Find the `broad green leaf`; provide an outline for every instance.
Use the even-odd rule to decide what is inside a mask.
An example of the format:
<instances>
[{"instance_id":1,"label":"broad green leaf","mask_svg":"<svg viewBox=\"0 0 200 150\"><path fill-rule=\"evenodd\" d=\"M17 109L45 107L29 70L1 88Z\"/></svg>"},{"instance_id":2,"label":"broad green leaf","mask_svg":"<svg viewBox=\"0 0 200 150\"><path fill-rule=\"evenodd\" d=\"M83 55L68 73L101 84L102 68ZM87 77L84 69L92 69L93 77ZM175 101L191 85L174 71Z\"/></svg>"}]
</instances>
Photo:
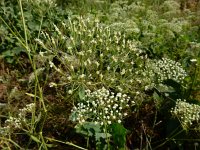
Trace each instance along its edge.
<instances>
[{"instance_id":1,"label":"broad green leaf","mask_svg":"<svg viewBox=\"0 0 200 150\"><path fill-rule=\"evenodd\" d=\"M82 125L80 124L79 124L75 126L76 132L83 135L88 136L93 136L89 134L91 133L88 133L88 131L84 129Z\"/></svg>"},{"instance_id":2,"label":"broad green leaf","mask_svg":"<svg viewBox=\"0 0 200 150\"><path fill-rule=\"evenodd\" d=\"M14 56L14 54L12 50L8 50L2 53L3 57L7 57Z\"/></svg>"},{"instance_id":3,"label":"broad green leaf","mask_svg":"<svg viewBox=\"0 0 200 150\"><path fill-rule=\"evenodd\" d=\"M96 141L98 141L102 138L105 139L111 137L112 135L108 133L95 133L95 137Z\"/></svg>"},{"instance_id":4,"label":"broad green leaf","mask_svg":"<svg viewBox=\"0 0 200 150\"><path fill-rule=\"evenodd\" d=\"M115 144L116 145L120 148L124 148L125 147L126 139L126 135L127 131L124 127L124 126L118 123L115 123L111 125L112 136Z\"/></svg>"},{"instance_id":5,"label":"broad green leaf","mask_svg":"<svg viewBox=\"0 0 200 150\"><path fill-rule=\"evenodd\" d=\"M20 47L16 47L12 49L12 50L15 55L19 55L21 52L25 52L26 50L24 48Z\"/></svg>"},{"instance_id":6,"label":"broad green leaf","mask_svg":"<svg viewBox=\"0 0 200 150\"><path fill-rule=\"evenodd\" d=\"M92 122L86 122L83 124L78 124L76 127L77 134L78 133L80 133L87 136L93 136L97 133L100 133L101 131L101 126L99 124L95 124Z\"/></svg>"},{"instance_id":7,"label":"broad green leaf","mask_svg":"<svg viewBox=\"0 0 200 150\"><path fill-rule=\"evenodd\" d=\"M96 124L92 122L87 122L84 124L84 128L90 130L88 129L93 129L95 133L96 132L101 132L101 128L100 130L101 126L98 124Z\"/></svg>"}]
</instances>

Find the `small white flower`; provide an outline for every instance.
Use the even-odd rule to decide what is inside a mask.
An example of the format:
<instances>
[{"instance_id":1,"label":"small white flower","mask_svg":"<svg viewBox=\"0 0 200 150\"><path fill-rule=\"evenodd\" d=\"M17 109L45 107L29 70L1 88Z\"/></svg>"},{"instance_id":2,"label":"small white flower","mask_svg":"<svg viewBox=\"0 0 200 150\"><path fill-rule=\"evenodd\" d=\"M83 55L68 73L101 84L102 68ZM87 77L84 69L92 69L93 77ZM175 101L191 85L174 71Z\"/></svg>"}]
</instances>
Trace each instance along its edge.
<instances>
[{"instance_id":1,"label":"small white flower","mask_svg":"<svg viewBox=\"0 0 200 150\"><path fill-rule=\"evenodd\" d=\"M49 64L51 68L55 65L54 64L52 61L49 61Z\"/></svg>"},{"instance_id":2,"label":"small white flower","mask_svg":"<svg viewBox=\"0 0 200 150\"><path fill-rule=\"evenodd\" d=\"M141 93L138 91L137 90L136 95L139 95Z\"/></svg>"},{"instance_id":3,"label":"small white flower","mask_svg":"<svg viewBox=\"0 0 200 150\"><path fill-rule=\"evenodd\" d=\"M116 121L119 123L121 123L121 120Z\"/></svg>"},{"instance_id":4,"label":"small white flower","mask_svg":"<svg viewBox=\"0 0 200 150\"><path fill-rule=\"evenodd\" d=\"M49 87L56 87L58 85L56 83L52 82L50 82L49 85Z\"/></svg>"},{"instance_id":5,"label":"small white flower","mask_svg":"<svg viewBox=\"0 0 200 150\"><path fill-rule=\"evenodd\" d=\"M125 71L127 70L123 69L122 68L121 75L123 75L127 72Z\"/></svg>"},{"instance_id":6,"label":"small white flower","mask_svg":"<svg viewBox=\"0 0 200 150\"><path fill-rule=\"evenodd\" d=\"M71 95L73 92L72 90L69 90L68 93L69 94Z\"/></svg>"},{"instance_id":7,"label":"small white flower","mask_svg":"<svg viewBox=\"0 0 200 150\"><path fill-rule=\"evenodd\" d=\"M127 116L129 114L125 113L124 112L124 116Z\"/></svg>"},{"instance_id":8,"label":"small white flower","mask_svg":"<svg viewBox=\"0 0 200 150\"><path fill-rule=\"evenodd\" d=\"M107 68L108 72L110 70L110 66L108 66Z\"/></svg>"},{"instance_id":9,"label":"small white flower","mask_svg":"<svg viewBox=\"0 0 200 150\"><path fill-rule=\"evenodd\" d=\"M116 97L117 96L118 97L122 97L122 93L117 93Z\"/></svg>"},{"instance_id":10,"label":"small white flower","mask_svg":"<svg viewBox=\"0 0 200 150\"><path fill-rule=\"evenodd\" d=\"M89 85L93 84L91 82L87 82L88 86Z\"/></svg>"},{"instance_id":11,"label":"small white flower","mask_svg":"<svg viewBox=\"0 0 200 150\"><path fill-rule=\"evenodd\" d=\"M197 59L192 59L189 61L193 62L197 62Z\"/></svg>"},{"instance_id":12,"label":"small white flower","mask_svg":"<svg viewBox=\"0 0 200 150\"><path fill-rule=\"evenodd\" d=\"M73 77L69 76L66 78L70 81L73 79L71 78Z\"/></svg>"},{"instance_id":13,"label":"small white flower","mask_svg":"<svg viewBox=\"0 0 200 150\"><path fill-rule=\"evenodd\" d=\"M99 65L99 62L95 61L96 66L99 67L100 63Z\"/></svg>"},{"instance_id":14,"label":"small white flower","mask_svg":"<svg viewBox=\"0 0 200 150\"><path fill-rule=\"evenodd\" d=\"M85 74L82 74L78 77L81 79L83 79L85 76Z\"/></svg>"},{"instance_id":15,"label":"small white flower","mask_svg":"<svg viewBox=\"0 0 200 150\"><path fill-rule=\"evenodd\" d=\"M40 50L39 55L42 57L44 57L44 53L46 52L41 52Z\"/></svg>"},{"instance_id":16,"label":"small white flower","mask_svg":"<svg viewBox=\"0 0 200 150\"><path fill-rule=\"evenodd\" d=\"M101 81L103 77L103 76L101 73L100 76L99 74Z\"/></svg>"}]
</instances>

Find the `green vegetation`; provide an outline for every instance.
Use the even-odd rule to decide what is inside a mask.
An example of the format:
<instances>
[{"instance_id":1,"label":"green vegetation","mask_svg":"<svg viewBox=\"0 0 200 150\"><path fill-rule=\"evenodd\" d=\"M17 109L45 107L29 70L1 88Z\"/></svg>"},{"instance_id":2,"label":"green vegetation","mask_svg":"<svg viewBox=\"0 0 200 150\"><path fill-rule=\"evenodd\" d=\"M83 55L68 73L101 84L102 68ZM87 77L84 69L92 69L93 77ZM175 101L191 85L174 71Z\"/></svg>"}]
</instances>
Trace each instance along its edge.
<instances>
[{"instance_id":1,"label":"green vegetation","mask_svg":"<svg viewBox=\"0 0 200 150\"><path fill-rule=\"evenodd\" d=\"M191 0L81 0L1 0L0 5L0 149L79 149L118 150L134 149L147 150L168 149L172 150L181 149L200 149L200 135L200 1Z\"/></svg>"}]
</instances>

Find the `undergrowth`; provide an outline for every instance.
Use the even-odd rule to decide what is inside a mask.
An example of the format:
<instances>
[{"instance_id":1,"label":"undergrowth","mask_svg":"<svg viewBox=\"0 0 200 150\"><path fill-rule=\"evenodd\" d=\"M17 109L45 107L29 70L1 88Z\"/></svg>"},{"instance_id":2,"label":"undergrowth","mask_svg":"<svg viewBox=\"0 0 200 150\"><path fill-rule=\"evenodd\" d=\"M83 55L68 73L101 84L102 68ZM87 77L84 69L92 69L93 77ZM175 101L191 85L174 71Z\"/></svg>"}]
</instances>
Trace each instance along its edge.
<instances>
[{"instance_id":1,"label":"undergrowth","mask_svg":"<svg viewBox=\"0 0 200 150\"><path fill-rule=\"evenodd\" d=\"M200 13L198 1L182 1L170 0L146 1L98 0L92 1L88 0L78 1L47 0L43 1L37 0L11 0L0 2L0 49L0 112L0 149L118 149L178 149L199 149L200 125L200 83L200 28L199 24Z\"/></svg>"}]
</instances>

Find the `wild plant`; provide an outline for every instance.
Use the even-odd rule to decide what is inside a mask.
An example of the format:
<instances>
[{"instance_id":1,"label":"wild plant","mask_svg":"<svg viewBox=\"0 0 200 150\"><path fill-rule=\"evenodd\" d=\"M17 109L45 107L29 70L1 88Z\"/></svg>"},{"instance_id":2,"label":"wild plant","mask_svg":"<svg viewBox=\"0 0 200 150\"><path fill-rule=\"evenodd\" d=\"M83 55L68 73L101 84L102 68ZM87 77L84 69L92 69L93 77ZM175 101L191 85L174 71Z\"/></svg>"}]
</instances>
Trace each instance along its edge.
<instances>
[{"instance_id":1,"label":"wild plant","mask_svg":"<svg viewBox=\"0 0 200 150\"><path fill-rule=\"evenodd\" d=\"M187 102L185 101L187 100L183 100L179 99L176 102L176 104L174 108L172 108L171 112L173 117L179 118L177 119L180 121L181 125L184 130L189 130L193 128L194 129L198 132L200 132L199 121L200 123L200 106L196 104L191 104Z\"/></svg>"},{"instance_id":2,"label":"wild plant","mask_svg":"<svg viewBox=\"0 0 200 150\"><path fill-rule=\"evenodd\" d=\"M67 79L63 83L67 82L69 83L73 83L73 85L79 85L81 84L89 87L103 85L107 87L116 89L116 86L118 91L132 91L130 84L134 84L135 72L142 66L145 56L141 56L143 51L137 47L137 42L126 39L126 35L120 32L115 32L105 25L100 23L97 19L93 21L89 18L78 17L73 19L74 20L69 19L68 23L63 23L60 29L55 25L55 29L57 36L51 36L46 33L42 34L49 40L45 41L41 41L40 39L35 39L45 50L46 56L54 56L49 59L50 68L51 66L53 68ZM63 66L64 67L57 67L53 62L53 58L60 55L60 57L57 57Z\"/></svg>"},{"instance_id":3,"label":"wild plant","mask_svg":"<svg viewBox=\"0 0 200 150\"><path fill-rule=\"evenodd\" d=\"M82 134L87 140L87 148L108 149L126 149L126 136L128 132L125 128L126 122L124 119L131 117L135 120L129 124L137 125L133 123L141 124L141 129L136 129L138 133L140 137L140 150L144 147L142 144L145 136L145 149L153 149L151 141L154 137L147 132L149 126L145 127L144 119L140 120L140 114L144 107L152 100L152 105L160 105L153 110L154 119L153 123L148 123L153 129L163 121L167 122L166 128L174 125L168 117L170 112L172 117L179 120L184 130L194 130L199 131L199 105L188 103L190 99L196 101L199 96L191 96L195 90L198 94L199 70L199 41L194 39L199 36L198 26L192 27L191 22L192 18L186 18L178 9L180 5L176 2L171 0L167 1L146 2L140 1L92 1L84 0L87 4L78 8L72 8L69 12L63 11L56 5L59 0L51 1L47 0L43 1L39 0L36 1L30 0L19 1L20 7L20 14L16 16L22 18L22 22L17 19L17 27L20 27L20 33L15 29L13 30L9 23L9 16L1 17L1 21L4 22L5 26L0 25L1 33L6 33L6 38L3 37L2 47L5 52L3 54L5 58L24 52L29 59L33 72L28 75L27 85L31 86L31 92L26 94L34 99L32 104L18 110L18 114L10 113L4 122L1 131L0 146L3 142L3 146L13 148L12 145L22 150L21 144L13 140L18 136L17 131L25 135L28 139L27 149L33 143L40 149L47 149L52 146L47 142L56 142L73 146L79 149L85 149L69 142L64 142L53 138L47 137L43 131L46 119L48 117L47 110L51 108L53 104L46 104L49 100L43 96L44 91L52 90L56 93L53 97L70 105L71 114L66 114L65 119L69 117L75 126L76 132ZM164 139L164 144L162 143L156 147L164 145L167 141L177 141L175 132L170 132L170 136ZM70 3L79 6L84 2L72 1L67 1ZM14 39L14 44L7 48L7 41ZM1 8L0 13L4 15L7 8ZM177 99L175 107L171 108L174 103L174 99ZM161 4L161 7L157 7L156 3ZM13 35L7 34L8 29ZM26 5L22 9L22 2ZM180 98L189 100L188 101L180 100ZM8 12L13 16L13 11ZM149 3L155 4L149 7ZM161 112L165 107L164 114ZM186 14L192 13L189 10ZM16 49L11 48L17 45ZM95 10L100 6L100 10ZM189 70L187 66L192 66ZM75 15L79 13L83 15ZM45 78L43 82L43 74ZM133 126L131 130L135 129Z\"/></svg>"},{"instance_id":4,"label":"wild plant","mask_svg":"<svg viewBox=\"0 0 200 150\"><path fill-rule=\"evenodd\" d=\"M105 127L109 126L116 122L121 124L124 113L116 113L114 117L105 115L106 113L110 114L114 113L113 108L124 110L119 104L115 104L115 99L116 99L116 103L120 101L120 98L115 98L121 95L128 93L134 100L136 106L138 106L144 101L147 96L145 91L154 89L159 86L168 87L164 82L171 79L180 84L184 84L184 80L187 75L186 71L182 68L181 64L168 58L163 58L159 60L154 59L150 59L144 50L140 49L141 45L137 40L130 40L127 36L126 32L119 32L103 23L102 23L96 18L93 19L81 16L70 17L68 22L64 22L59 27L54 24L55 32L57 34L50 35L47 33L42 33L46 40L36 39L36 41L43 49L42 53L44 58L47 58L50 68L53 68L61 77L58 83L53 82L49 83L51 87L63 86L64 85L68 86L68 94L74 95L72 114L71 116L72 120L77 121L79 129L88 129L88 123L93 123L92 128L96 125L104 131L96 130L101 133L107 133ZM58 64L53 63L53 58L57 58L59 62ZM122 102L130 103L125 98ZM79 101L77 98L76 94L79 94ZM84 91L85 95L80 97ZM116 116L117 120L114 119Z\"/></svg>"}]
</instances>

